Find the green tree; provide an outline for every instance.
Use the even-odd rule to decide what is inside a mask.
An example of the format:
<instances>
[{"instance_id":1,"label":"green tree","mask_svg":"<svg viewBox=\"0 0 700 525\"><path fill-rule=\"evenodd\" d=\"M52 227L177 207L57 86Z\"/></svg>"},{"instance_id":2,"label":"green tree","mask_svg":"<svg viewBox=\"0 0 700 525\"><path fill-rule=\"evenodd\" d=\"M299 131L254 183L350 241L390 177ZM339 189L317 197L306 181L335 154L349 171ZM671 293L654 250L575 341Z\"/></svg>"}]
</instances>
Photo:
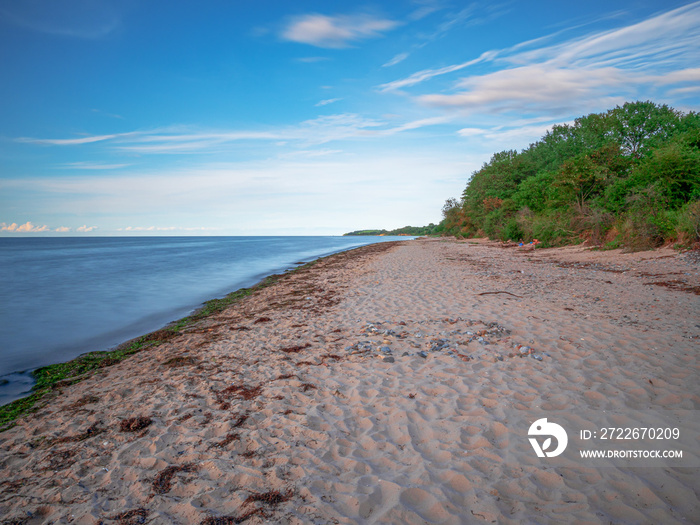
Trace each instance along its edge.
<instances>
[{"instance_id":1,"label":"green tree","mask_svg":"<svg viewBox=\"0 0 700 525\"><path fill-rule=\"evenodd\" d=\"M654 147L665 141L677 130L681 120L681 114L666 105L658 105L650 101L638 101L626 103L608 112L608 117L611 122L611 128L610 137L620 144L624 151L633 158L640 159Z\"/></svg>"}]
</instances>

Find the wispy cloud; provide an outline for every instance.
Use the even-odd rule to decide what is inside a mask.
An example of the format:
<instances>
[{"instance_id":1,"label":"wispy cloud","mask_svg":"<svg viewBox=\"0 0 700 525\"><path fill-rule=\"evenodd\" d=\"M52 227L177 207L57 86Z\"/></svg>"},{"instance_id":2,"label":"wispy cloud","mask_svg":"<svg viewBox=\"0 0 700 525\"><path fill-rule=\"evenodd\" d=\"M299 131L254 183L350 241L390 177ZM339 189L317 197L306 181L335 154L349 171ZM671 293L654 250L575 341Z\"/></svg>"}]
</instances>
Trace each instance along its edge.
<instances>
[{"instance_id":1,"label":"wispy cloud","mask_svg":"<svg viewBox=\"0 0 700 525\"><path fill-rule=\"evenodd\" d=\"M486 75L466 78L458 84L458 88L464 91L449 95L435 94L420 96L418 100L429 105L473 110L487 108L494 113L513 110L526 111L531 110L556 112L564 108L573 108L584 100L609 96L611 92L627 95L631 92L629 75L616 68L588 69L566 69L554 67L550 65L534 65L499 71Z\"/></svg>"},{"instance_id":2,"label":"wispy cloud","mask_svg":"<svg viewBox=\"0 0 700 525\"><path fill-rule=\"evenodd\" d=\"M578 107L582 110L595 106L614 104L629 98L658 95L658 89L668 85L667 92L682 95L685 89L700 81L700 72L696 66L700 50L700 1L625 27L596 33L554 44L546 37L517 45L507 49L489 51L472 60L437 69L419 71L407 77L378 86L381 91L391 91L418 85L435 77L460 71L478 63L489 62L502 68L490 73L465 77L456 82L451 93L432 93L417 95L417 101L427 105L468 112L495 113L513 111L531 111L556 113Z\"/></svg>"},{"instance_id":3,"label":"wispy cloud","mask_svg":"<svg viewBox=\"0 0 700 525\"><path fill-rule=\"evenodd\" d=\"M489 51L484 53L480 57L462 63L444 67L443 68L422 70L412 74L408 77L380 85L379 88L382 91L392 91L418 84L434 77L454 72L482 62L493 60L497 55L497 51Z\"/></svg>"},{"instance_id":4,"label":"wispy cloud","mask_svg":"<svg viewBox=\"0 0 700 525\"><path fill-rule=\"evenodd\" d=\"M419 128L447 123L453 120L453 116L443 115L442 116L432 117L412 121L390 128L368 132L374 134L387 136L392 135L406 131L419 129Z\"/></svg>"},{"instance_id":5,"label":"wispy cloud","mask_svg":"<svg viewBox=\"0 0 700 525\"><path fill-rule=\"evenodd\" d=\"M403 61L408 58L410 54L406 52L404 52L396 55L390 60L381 66L384 67L390 67L395 65Z\"/></svg>"},{"instance_id":6,"label":"wispy cloud","mask_svg":"<svg viewBox=\"0 0 700 525\"><path fill-rule=\"evenodd\" d=\"M324 149L316 149L314 150L299 150L287 153L279 156L282 158L287 158L291 159L296 158L314 158L330 156L344 153L342 150Z\"/></svg>"},{"instance_id":7,"label":"wispy cloud","mask_svg":"<svg viewBox=\"0 0 700 525\"><path fill-rule=\"evenodd\" d=\"M88 232L91 232L97 229L97 227L95 226L90 226L84 225L79 227L75 230L78 232L82 232L84 233Z\"/></svg>"},{"instance_id":8,"label":"wispy cloud","mask_svg":"<svg viewBox=\"0 0 700 525\"><path fill-rule=\"evenodd\" d=\"M302 57L295 59L299 62L306 63L314 63L326 61L330 60L330 57L316 56L312 56L308 57Z\"/></svg>"},{"instance_id":9,"label":"wispy cloud","mask_svg":"<svg viewBox=\"0 0 700 525\"><path fill-rule=\"evenodd\" d=\"M329 16L318 14L310 14L293 18L280 35L286 40L302 43L324 48L341 48L348 47L354 42L365 39L380 37L382 33L397 27L399 23L392 20L380 18L370 15L351 15Z\"/></svg>"},{"instance_id":10,"label":"wispy cloud","mask_svg":"<svg viewBox=\"0 0 700 525\"><path fill-rule=\"evenodd\" d=\"M69 139L41 139L22 137L17 139L18 142L52 145L77 145L105 141L118 138L134 136L139 134L139 132L130 132L128 133L104 135L87 136Z\"/></svg>"},{"instance_id":11,"label":"wispy cloud","mask_svg":"<svg viewBox=\"0 0 700 525\"><path fill-rule=\"evenodd\" d=\"M107 117L117 119L124 120L124 117L120 115L106 112L103 111L98 109L92 109L91 111L96 114Z\"/></svg>"},{"instance_id":12,"label":"wispy cloud","mask_svg":"<svg viewBox=\"0 0 700 525\"><path fill-rule=\"evenodd\" d=\"M186 154L219 152L234 142L245 141L258 141L291 143L296 146L302 147L325 144L329 142L374 136L386 136L444 122L451 118L443 116L415 120L396 126L391 126L382 120L368 118L352 113L325 115L304 121L296 125L276 128L269 130L241 130L215 131L178 128L86 137L78 139L53 139L21 138L16 140L24 143L70 147L88 146L92 144L103 144L112 151L141 154ZM127 166L127 164L115 164L84 162L62 165L62 169L109 170ZM324 106L342 99L328 99L316 105Z\"/></svg>"},{"instance_id":13,"label":"wispy cloud","mask_svg":"<svg viewBox=\"0 0 700 525\"><path fill-rule=\"evenodd\" d=\"M104 163L82 162L75 162L71 163L64 164L58 167L60 169L92 170L107 170L118 169L130 166L130 164L108 164Z\"/></svg>"},{"instance_id":14,"label":"wispy cloud","mask_svg":"<svg viewBox=\"0 0 700 525\"><path fill-rule=\"evenodd\" d=\"M328 99L319 101L315 106L320 107L320 106L324 106L342 100L342 98L331 98L333 99Z\"/></svg>"}]
</instances>

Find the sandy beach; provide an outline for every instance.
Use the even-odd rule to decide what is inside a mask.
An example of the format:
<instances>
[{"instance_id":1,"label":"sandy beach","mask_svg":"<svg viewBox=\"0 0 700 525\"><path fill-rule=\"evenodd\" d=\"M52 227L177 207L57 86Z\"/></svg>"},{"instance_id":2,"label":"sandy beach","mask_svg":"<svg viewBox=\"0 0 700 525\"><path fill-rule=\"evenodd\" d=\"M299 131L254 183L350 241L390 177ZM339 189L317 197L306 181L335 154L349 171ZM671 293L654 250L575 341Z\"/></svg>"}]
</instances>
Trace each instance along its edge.
<instances>
[{"instance_id":1,"label":"sandy beach","mask_svg":"<svg viewBox=\"0 0 700 525\"><path fill-rule=\"evenodd\" d=\"M533 413L602 413L608 410L647 414L654 426L669 426L662 414L700 410L700 259L695 251L682 254L667 248L648 252L594 251L581 247L536 250L481 240L423 239L373 245L328 257L290 274L159 346L139 353L63 390L50 403L0 435L0 515L5 523L204 523L437 523L698 523L700 519L700 450L686 450L687 466L635 468L548 462L534 455L521 424Z\"/></svg>"}]
</instances>

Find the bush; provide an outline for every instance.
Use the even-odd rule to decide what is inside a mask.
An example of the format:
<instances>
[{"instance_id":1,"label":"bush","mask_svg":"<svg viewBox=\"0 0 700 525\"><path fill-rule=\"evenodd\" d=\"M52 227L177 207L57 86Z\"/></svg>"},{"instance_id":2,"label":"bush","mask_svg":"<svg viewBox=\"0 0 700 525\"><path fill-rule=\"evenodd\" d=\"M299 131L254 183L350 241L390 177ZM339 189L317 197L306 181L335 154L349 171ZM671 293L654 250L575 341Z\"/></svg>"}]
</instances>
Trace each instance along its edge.
<instances>
[{"instance_id":1,"label":"bush","mask_svg":"<svg viewBox=\"0 0 700 525\"><path fill-rule=\"evenodd\" d=\"M700 241L700 200L687 203L679 212L676 217L676 232L678 241L685 245L691 245Z\"/></svg>"}]
</instances>

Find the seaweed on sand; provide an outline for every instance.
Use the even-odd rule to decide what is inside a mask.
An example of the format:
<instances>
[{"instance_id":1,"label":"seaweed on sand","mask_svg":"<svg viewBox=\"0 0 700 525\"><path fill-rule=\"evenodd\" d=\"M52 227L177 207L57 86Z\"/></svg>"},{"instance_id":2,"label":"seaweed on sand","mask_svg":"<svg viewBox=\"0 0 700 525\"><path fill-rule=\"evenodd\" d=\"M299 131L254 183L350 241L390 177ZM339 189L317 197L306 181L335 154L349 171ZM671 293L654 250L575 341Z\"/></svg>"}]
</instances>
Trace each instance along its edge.
<instances>
[{"instance_id":1,"label":"seaweed on sand","mask_svg":"<svg viewBox=\"0 0 700 525\"><path fill-rule=\"evenodd\" d=\"M138 508L127 511L122 512L113 516L107 517L108 520L118 521L120 525L135 525L139 524L144 523L149 513L149 511L143 508Z\"/></svg>"},{"instance_id":2,"label":"seaweed on sand","mask_svg":"<svg viewBox=\"0 0 700 525\"><path fill-rule=\"evenodd\" d=\"M186 464L177 466L170 466L159 472L154 479L152 483L152 487L155 494L164 494L170 491L172 487L172 481L176 474L180 472L193 472L197 470L197 466L191 462Z\"/></svg>"},{"instance_id":3,"label":"seaweed on sand","mask_svg":"<svg viewBox=\"0 0 700 525\"><path fill-rule=\"evenodd\" d=\"M123 420L120 423L120 432L136 432L145 428L152 424L152 419L144 416L137 416L139 417L134 417Z\"/></svg>"}]
</instances>

